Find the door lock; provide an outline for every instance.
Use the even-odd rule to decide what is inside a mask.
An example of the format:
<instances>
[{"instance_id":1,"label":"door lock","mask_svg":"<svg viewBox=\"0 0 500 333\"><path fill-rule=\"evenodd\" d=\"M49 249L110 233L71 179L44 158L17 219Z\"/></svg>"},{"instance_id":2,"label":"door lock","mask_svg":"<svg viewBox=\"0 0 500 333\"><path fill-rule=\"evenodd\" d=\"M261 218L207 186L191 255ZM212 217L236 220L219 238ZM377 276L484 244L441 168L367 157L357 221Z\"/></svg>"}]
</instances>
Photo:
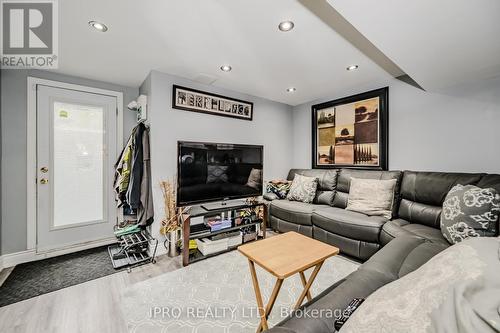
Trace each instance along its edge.
<instances>
[{"instance_id":1,"label":"door lock","mask_svg":"<svg viewBox=\"0 0 500 333\"><path fill-rule=\"evenodd\" d=\"M47 167L44 167L40 168L40 171L43 173L47 173L48 172L48 168Z\"/></svg>"},{"instance_id":2,"label":"door lock","mask_svg":"<svg viewBox=\"0 0 500 333\"><path fill-rule=\"evenodd\" d=\"M43 184L47 184L48 182L48 180L44 178L42 178L41 180L40 178L40 183Z\"/></svg>"}]
</instances>

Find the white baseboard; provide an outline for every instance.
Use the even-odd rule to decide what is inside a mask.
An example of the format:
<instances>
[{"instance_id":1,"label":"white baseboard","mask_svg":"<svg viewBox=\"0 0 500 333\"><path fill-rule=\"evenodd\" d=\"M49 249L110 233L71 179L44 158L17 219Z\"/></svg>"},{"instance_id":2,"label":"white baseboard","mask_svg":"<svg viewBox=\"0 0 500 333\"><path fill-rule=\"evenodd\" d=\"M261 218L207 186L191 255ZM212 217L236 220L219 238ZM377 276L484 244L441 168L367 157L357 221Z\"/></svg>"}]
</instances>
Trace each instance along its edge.
<instances>
[{"instance_id":1,"label":"white baseboard","mask_svg":"<svg viewBox=\"0 0 500 333\"><path fill-rule=\"evenodd\" d=\"M166 238L167 237L159 232L159 228L155 228L149 227L149 231L152 236L153 237L158 240L158 244L156 254L156 256L159 256L167 254L167 249L165 249L164 242ZM153 249L150 243L150 254Z\"/></svg>"},{"instance_id":2,"label":"white baseboard","mask_svg":"<svg viewBox=\"0 0 500 333\"><path fill-rule=\"evenodd\" d=\"M76 252L87 249L115 243L118 241L113 237L100 240L87 242L82 244L69 246L59 249L42 252L38 252L34 249L19 252L10 254L6 254L0 257L0 267L5 268L15 266L22 263L40 260L70 253Z\"/></svg>"},{"instance_id":3,"label":"white baseboard","mask_svg":"<svg viewBox=\"0 0 500 333\"><path fill-rule=\"evenodd\" d=\"M163 244L163 242L159 241L158 243L157 252L156 250L156 255L157 257L162 255L166 255L167 253L167 251ZM149 249L151 250L151 248ZM151 253L153 252L149 252Z\"/></svg>"},{"instance_id":4,"label":"white baseboard","mask_svg":"<svg viewBox=\"0 0 500 333\"><path fill-rule=\"evenodd\" d=\"M32 250L28 250L9 254L2 255L3 267L3 268L7 268L15 266L22 263L37 260L36 257L36 252L33 248Z\"/></svg>"}]
</instances>

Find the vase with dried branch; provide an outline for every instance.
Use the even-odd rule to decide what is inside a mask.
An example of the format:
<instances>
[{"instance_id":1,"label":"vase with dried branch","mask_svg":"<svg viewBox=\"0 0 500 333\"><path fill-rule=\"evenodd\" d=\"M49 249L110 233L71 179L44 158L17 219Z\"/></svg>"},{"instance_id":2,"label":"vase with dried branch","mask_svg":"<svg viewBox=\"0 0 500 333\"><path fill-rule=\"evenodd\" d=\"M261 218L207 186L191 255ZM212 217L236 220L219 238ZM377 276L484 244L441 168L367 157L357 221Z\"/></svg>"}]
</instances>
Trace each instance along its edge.
<instances>
[{"instance_id":1,"label":"vase with dried branch","mask_svg":"<svg viewBox=\"0 0 500 333\"><path fill-rule=\"evenodd\" d=\"M175 181L166 180L159 183L163 194L165 218L161 221L160 233L167 236L165 242L165 244L169 243L168 254L171 256L176 256L180 245L181 227L180 220L176 205L176 197L175 192L176 190Z\"/></svg>"}]
</instances>

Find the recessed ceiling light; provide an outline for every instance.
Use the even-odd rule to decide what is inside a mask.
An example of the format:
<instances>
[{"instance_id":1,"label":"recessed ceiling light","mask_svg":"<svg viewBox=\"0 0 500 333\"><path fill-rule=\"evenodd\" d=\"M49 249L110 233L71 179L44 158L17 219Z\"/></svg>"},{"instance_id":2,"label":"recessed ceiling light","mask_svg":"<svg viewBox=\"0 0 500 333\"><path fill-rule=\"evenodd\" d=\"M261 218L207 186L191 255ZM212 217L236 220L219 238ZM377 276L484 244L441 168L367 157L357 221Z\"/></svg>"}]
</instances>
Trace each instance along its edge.
<instances>
[{"instance_id":1,"label":"recessed ceiling light","mask_svg":"<svg viewBox=\"0 0 500 333\"><path fill-rule=\"evenodd\" d=\"M224 65L220 67L221 70L225 72L228 72L232 70L232 67L228 65Z\"/></svg>"},{"instance_id":2,"label":"recessed ceiling light","mask_svg":"<svg viewBox=\"0 0 500 333\"><path fill-rule=\"evenodd\" d=\"M285 90L289 93L292 93L296 91L296 88L294 87L290 87Z\"/></svg>"},{"instance_id":3,"label":"recessed ceiling light","mask_svg":"<svg viewBox=\"0 0 500 333\"><path fill-rule=\"evenodd\" d=\"M349 66L345 69L349 71L350 71L358 69L360 67L357 65L352 65L350 66Z\"/></svg>"},{"instance_id":4,"label":"recessed ceiling light","mask_svg":"<svg viewBox=\"0 0 500 333\"><path fill-rule=\"evenodd\" d=\"M106 32L108 29L108 28L105 24L95 21L89 21L88 24L92 27L98 31L102 32Z\"/></svg>"},{"instance_id":5,"label":"recessed ceiling light","mask_svg":"<svg viewBox=\"0 0 500 333\"><path fill-rule=\"evenodd\" d=\"M291 21L284 21L280 23L278 27L280 31L285 32L292 30L294 27L294 23Z\"/></svg>"}]
</instances>

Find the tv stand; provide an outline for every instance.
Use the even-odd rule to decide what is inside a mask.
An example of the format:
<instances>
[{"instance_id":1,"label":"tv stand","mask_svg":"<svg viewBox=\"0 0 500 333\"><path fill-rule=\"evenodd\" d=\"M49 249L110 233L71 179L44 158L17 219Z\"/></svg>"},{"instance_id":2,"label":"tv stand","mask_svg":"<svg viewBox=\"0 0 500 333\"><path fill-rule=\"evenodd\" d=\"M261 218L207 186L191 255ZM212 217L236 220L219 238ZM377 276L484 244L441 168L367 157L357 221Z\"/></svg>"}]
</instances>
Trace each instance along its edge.
<instances>
[{"instance_id":1,"label":"tv stand","mask_svg":"<svg viewBox=\"0 0 500 333\"><path fill-rule=\"evenodd\" d=\"M204 209L208 211L218 210L222 209L238 207L243 206L247 205L246 204L245 200L225 200L221 202L219 202L207 203L200 206Z\"/></svg>"},{"instance_id":2,"label":"tv stand","mask_svg":"<svg viewBox=\"0 0 500 333\"><path fill-rule=\"evenodd\" d=\"M219 205L218 209L208 210L201 206L192 206L186 211L181 210L181 218L183 233L183 245L182 256L183 266L220 254L236 249L239 245L229 247L219 252L204 255L197 249L190 249L190 241L205 238L210 238L214 236L246 229L254 229L256 239L261 239L266 237L267 214L267 202L260 200L250 203L245 202L245 200L233 200L226 202L226 206L222 206L220 202L213 205ZM210 230L210 228L204 227L205 218L217 215L222 215L229 216L231 220L231 226L226 228L215 231ZM261 217L259 213L254 219L243 221L236 213L236 211L245 210L252 210L256 211L257 207L261 212ZM242 243L253 240L246 240L243 236ZM202 230L196 230L198 226L202 225Z\"/></svg>"}]
</instances>

